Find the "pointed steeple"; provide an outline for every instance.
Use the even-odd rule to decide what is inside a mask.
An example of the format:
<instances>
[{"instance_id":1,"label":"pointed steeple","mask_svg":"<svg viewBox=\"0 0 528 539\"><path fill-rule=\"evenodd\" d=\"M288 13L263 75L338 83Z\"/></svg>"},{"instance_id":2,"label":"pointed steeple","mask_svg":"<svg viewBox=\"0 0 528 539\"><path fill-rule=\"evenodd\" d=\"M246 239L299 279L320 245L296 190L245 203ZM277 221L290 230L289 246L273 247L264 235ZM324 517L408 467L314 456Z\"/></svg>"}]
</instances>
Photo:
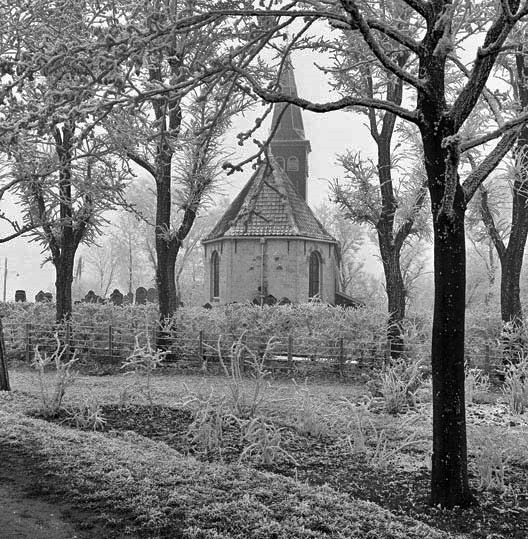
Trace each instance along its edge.
<instances>
[{"instance_id":1,"label":"pointed steeple","mask_svg":"<svg viewBox=\"0 0 528 539\"><path fill-rule=\"evenodd\" d=\"M301 196L306 200L306 184L308 173L308 154L311 150L310 142L306 139L301 109L297 106L284 103L276 103L273 112L272 129L274 133L270 145L271 150L278 163L285 171ZM279 81L281 93L294 96L298 96L293 66L289 55L285 60Z\"/></svg>"}]
</instances>

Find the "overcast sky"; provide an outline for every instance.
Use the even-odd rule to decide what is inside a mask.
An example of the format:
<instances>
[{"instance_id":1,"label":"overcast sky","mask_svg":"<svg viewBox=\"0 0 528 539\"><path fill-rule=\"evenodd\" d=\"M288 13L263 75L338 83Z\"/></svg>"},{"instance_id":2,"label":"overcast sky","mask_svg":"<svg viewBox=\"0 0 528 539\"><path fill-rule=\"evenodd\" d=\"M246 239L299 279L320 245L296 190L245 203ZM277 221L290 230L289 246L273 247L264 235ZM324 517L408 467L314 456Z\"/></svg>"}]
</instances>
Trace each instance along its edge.
<instances>
[{"instance_id":1,"label":"overcast sky","mask_svg":"<svg viewBox=\"0 0 528 539\"><path fill-rule=\"evenodd\" d=\"M347 112L335 112L323 114L317 114L304 111L305 132L311 143L312 151L309 159L310 175L308 183L308 202L313 208L328 199L327 181L340 175L342 170L336 164L336 155L348 149L359 150L367 156L372 156L374 148L367 129L363 124L364 120L363 116ZM41 289L54 292L54 270L50 262L41 267L43 259L40 247L24 238L19 238L5 244L0 244L1 282L3 286L4 258L8 258L7 298L12 300L16 289L26 289L28 299L32 300L35 294ZM294 54L293 60L299 95L318 102L323 102L329 99L329 88L324 78L313 64L313 55L307 52ZM256 148L252 142L247 142L243 148L237 146L236 134L249 128L253 123L256 113L237 118L226 141L227 145L240 157L253 153ZM225 190L230 199L234 198L251 174L251 167L247 165L243 173L236 173L227 179ZM368 267L371 271L378 273L380 268L374 249L367 249L362 252ZM265 139L269 128L269 123L262 127L259 138ZM257 111L263 110L260 106Z\"/></svg>"}]
</instances>

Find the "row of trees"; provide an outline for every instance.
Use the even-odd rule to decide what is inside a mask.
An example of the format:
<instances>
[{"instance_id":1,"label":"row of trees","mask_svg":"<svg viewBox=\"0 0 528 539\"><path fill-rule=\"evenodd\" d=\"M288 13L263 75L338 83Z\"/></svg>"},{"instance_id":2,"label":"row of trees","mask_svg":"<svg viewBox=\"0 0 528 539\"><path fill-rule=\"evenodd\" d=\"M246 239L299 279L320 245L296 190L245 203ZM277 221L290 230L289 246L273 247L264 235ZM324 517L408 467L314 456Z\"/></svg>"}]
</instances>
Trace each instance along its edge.
<instances>
[{"instance_id":1,"label":"row of trees","mask_svg":"<svg viewBox=\"0 0 528 539\"><path fill-rule=\"evenodd\" d=\"M7 9L4 37L0 43L2 78L0 148L11 166L11 176L0 193L15 189L22 203L22 220L2 216L13 226L13 235L31 232L47 249L57 272L57 319L70 315L73 259L79 243L93 238L103 211L122 202L123 186L136 164L154 179L156 197L155 228L156 282L160 297L160 317L167 317L176 308L175 261L218 174L219 145L232 117L260 98L268 103L287 102L317 113L355 109L365 114L378 155L372 164L351 153L341 157L346 179L334 182L333 197L350 219L371 224L376 229L384 268L395 354L401 353L401 322L405 314L405 294L401 266L401 250L410 236L427 234L425 208L427 192L434 249L434 306L431 350L433 379L433 446L431 502L448 507L473 503L468 481L464 394L464 319L466 300L466 215L477 192L480 214L502 265L504 320L519 320L523 314L516 300L527 228L524 181L526 170L526 101L524 36L528 6L519 0L486 0L478 4L448 0L320 0L264 1L258 9L250 2L225 0L212 6L200 0L141 2L57 1L13 2ZM280 63L294 49L310 49L327 60L322 67L338 95L324 104L281 93L271 62ZM509 152L513 152L516 170L512 178L513 212L508 245L501 236L484 183ZM495 72L509 74L508 88L488 88ZM259 116L254 128L239 136L243 144L263 122ZM177 220L173 214L173 200L177 200Z\"/></svg>"}]
</instances>

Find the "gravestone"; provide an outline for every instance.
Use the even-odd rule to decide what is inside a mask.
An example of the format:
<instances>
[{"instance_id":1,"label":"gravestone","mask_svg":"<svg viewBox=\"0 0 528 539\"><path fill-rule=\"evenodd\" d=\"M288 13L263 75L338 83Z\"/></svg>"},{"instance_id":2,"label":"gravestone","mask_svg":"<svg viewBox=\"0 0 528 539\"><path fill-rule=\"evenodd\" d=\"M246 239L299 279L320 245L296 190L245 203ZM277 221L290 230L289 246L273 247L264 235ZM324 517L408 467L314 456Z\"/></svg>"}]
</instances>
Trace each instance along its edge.
<instances>
[{"instance_id":1,"label":"gravestone","mask_svg":"<svg viewBox=\"0 0 528 539\"><path fill-rule=\"evenodd\" d=\"M156 303L158 300L157 289L154 287L152 287L147 290L147 294L146 298L149 303Z\"/></svg>"},{"instance_id":2,"label":"gravestone","mask_svg":"<svg viewBox=\"0 0 528 539\"><path fill-rule=\"evenodd\" d=\"M279 302L278 304L281 305L288 305L292 303L290 299L286 297L282 297Z\"/></svg>"},{"instance_id":3,"label":"gravestone","mask_svg":"<svg viewBox=\"0 0 528 539\"><path fill-rule=\"evenodd\" d=\"M145 305L147 301L147 290L143 287L138 287L136 291L135 301L136 305Z\"/></svg>"},{"instance_id":4,"label":"gravestone","mask_svg":"<svg viewBox=\"0 0 528 539\"><path fill-rule=\"evenodd\" d=\"M15 295L15 302L25 302L27 301L26 297L26 293L25 290L16 290Z\"/></svg>"},{"instance_id":5,"label":"gravestone","mask_svg":"<svg viewBox=\"0 0 528 539\"><path fill-rule=\"evenodd\" d=\"M53 301L53 297L52 293L48 292L45 292L44 295L44 301L50 303Z\"/></svg>"},{"instance_id":6,"label":"gravestone","mask_svg":"<svg viewBox=\"0 0 528 539\"><path fill-rule=\"evenodd\" d=\"M40 303L44 302L46 301L45 294L41 289L36 295L35 298L35 302Z\"/></svg>"},{"instance_id":7,"label":"gravestone","mask_svg":"<svg viewBox=\"0 0 528 539\"><path fill-rule=\"evenodd\" d=\"M86 295L84 299L85 303L97 303L97 296L92 289Z\"/></svg>"},{"instance_id":8,"label":"gravestone","mask_svg":"<svg viewBox=\"0 0 528 539\"><path fill-rule=\"evenodd\" d=\"M132 292L130 292L126 294L123 299L123 305L131 305L133 304L134 296Z\"/></svg>"},{"instance_id":9,"label":"gravestone","mask_svg":"<svg viewBox=\"0 0 528 539\"><path fill-rule=\"evenodd\" d=\"M122 293L117 289L114 289L114 290L110 296L110 300L113 305L118 306L122 306L124 298Z\"/></svg>"},{"instance_id":10,"label":"gravestone","mask_svg":"<svg viewBox=\"0 0 528 539\"><path fill-rule=\"evenodd\" d=\"M263 303L266 305L271 306L276 304L277 302L276 298L271 294L268 294L264 299Z\"/></svg>"}]
</instances>

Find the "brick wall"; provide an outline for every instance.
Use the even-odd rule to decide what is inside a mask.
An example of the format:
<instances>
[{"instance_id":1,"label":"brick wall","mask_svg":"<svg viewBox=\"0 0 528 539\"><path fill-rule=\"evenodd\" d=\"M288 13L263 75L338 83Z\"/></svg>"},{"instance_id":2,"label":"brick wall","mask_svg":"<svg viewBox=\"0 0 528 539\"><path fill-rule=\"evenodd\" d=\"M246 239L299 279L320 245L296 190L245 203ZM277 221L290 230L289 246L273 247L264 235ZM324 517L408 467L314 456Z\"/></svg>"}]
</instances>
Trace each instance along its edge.
<instances>
[{"instance_id":1,"label":"brick wall","mask_svg":"<svg viewBox=\"0 0 528 539\"><path fill-rule=\"evenodd\" d=\"M334 244L312 240L280 238L266 238L264 245L264 293L273 295L278 301L285 296L295 303L308 302L309 261L311 253L315 250L319 251L322 261L322 301L334 304L336 274ZM220 255L220 294L219 303L224 304L234 302L252 301L255 297L259 297L259 288L261 284L262 266L262 244L259 237L245 239L226 239L206 244L205 249L205 280L204 301L211 301L211 256L215 249Z\"/></svg>"}]
</instances>

